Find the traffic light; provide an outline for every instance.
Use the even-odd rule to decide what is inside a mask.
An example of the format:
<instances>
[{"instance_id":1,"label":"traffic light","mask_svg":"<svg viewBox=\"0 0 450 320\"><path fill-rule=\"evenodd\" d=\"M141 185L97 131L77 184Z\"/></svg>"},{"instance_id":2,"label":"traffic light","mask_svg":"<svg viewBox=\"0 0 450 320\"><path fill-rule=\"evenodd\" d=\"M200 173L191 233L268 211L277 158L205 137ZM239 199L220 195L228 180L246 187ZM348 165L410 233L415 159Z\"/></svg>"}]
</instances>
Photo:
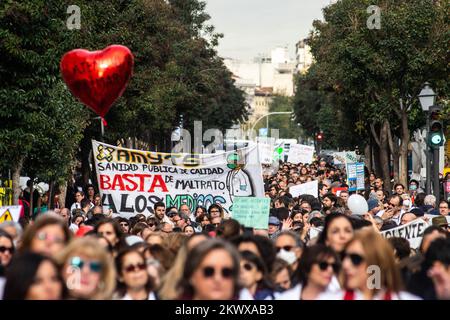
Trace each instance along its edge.
<instances>
[{"instance_id":1,"label":"traffic light","mask_svg":"<svg viewBox=\"0 0 450 320\"><path fill-rule=\"evenodd\" d=\"M318 142L322 142L323 140L323 132L319 132L318 134L317 132L316 138Z\"/></svg>"},{"instance_id":2,"label":"traffic light","mask_svg":"<svg viewBox=\"0 0 450 320\"><path fill-rule=\"evenodd\" d=\"M436 149L444 145L444 139L443 124L440 118L440 114L441 108L438 106L431 106L429 110L429 119L430 121L429 126L428 143L431 148Z\"/></svg>"}]
</instances>

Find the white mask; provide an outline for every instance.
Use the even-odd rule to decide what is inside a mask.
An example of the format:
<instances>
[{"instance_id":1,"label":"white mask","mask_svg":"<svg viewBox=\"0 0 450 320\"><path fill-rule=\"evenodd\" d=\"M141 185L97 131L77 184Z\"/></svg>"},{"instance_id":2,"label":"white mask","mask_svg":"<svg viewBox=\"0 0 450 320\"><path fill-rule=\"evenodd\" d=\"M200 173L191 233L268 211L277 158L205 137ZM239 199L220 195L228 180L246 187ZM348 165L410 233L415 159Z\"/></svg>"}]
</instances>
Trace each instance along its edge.
<instances>
[{"instance_id":1,"label":"white mask","mask_svg":"<svg viewBox=\"0 0 450 320\"><path fill-rule=\"evenodd\" d=\"M278 258L282 259L291 265L292 264L296 262L297 258L295 252L291 251L287 251L283 249L281 249L277 255Z\"/></svg>"}]
</instances>

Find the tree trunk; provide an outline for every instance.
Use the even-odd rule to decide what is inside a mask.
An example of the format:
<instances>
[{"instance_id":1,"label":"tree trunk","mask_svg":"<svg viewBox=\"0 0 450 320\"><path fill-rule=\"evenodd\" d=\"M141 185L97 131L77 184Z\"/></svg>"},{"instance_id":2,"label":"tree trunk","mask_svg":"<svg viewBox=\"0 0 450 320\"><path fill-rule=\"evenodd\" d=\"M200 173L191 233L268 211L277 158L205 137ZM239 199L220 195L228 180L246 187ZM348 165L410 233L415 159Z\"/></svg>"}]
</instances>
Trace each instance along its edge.
<instances>
[{"instance_id":1,"label":"tree trunk","mask_svg":"<svg viewBox=\"0 0 450 320\"><path fill-rule=\"evenodd\" d=\"M20 176L24 161L24 157L22 157L12 165L12 178L13 198L13 203L14 205L18 205L19 198L21 193L20 182Z\"/></svg>"},{"instance_id":2,"label":"tree trunk","mask_svg":"<svg viewBox=\"0 0 450 320\"><path fill-rule=\"evenodd\" d=\"M385 190L391 190L391 183L389 163L390 163L389 155L388 148L389 150L388 141L388 135L389 125L387 120L385 120L381 128L380 133L380 154L381 170L384 183Z\"/></svg>"},{"instance_id":3,"label":"tree trunk","mask_svg":"<svg viewBox=\"0 0 450 320\"><path fill-rule=\"evenodd\" d=\"M380 131L380 141L379 156L381 165L380 170L381 168L381 176L384 182L384 186L386 190L390 189L391 180L390 175L390 158L388 142L388 129L389 131L386 120L382 125Z\"/></svg>"},{"instance_id":4,"label":"tree trunk","mask_svg":"<svg viewBox=\"0 0 450 320\"><path fill-rule=\"evenodd\" d=\"M388 123L388 127L387 131L388 135L388 142L389 148L393 159L393 164L394 182L397 183L399 182L399 161L398 140L395 136L393 137L389 123L387 122Z\"/></svg>"},{"instance_id":5,"label":"tree trunk","mask_svg":"<svg viewBox=\"0 0 450 320\"><path fill-rule=\"evenodd\" d=\"M364 149L365 164L369 171L370 172L372 172L372 156L371 152L372 148L371 148L370 144L367 144Z\"/></svg>"},{"instance_id":6,"label":"tree trunk","mask_svg":"<svg viewBox=\"0 0 450 320\"><path fill-rule=\"evenodd\" d=\"M386 190L390 190L391 188L390 174L389 165L389 155L388 136L389 124L386 119L381 126L379 136L377 133L374 125L372 123L370 126L373 137L375 141L378 146L379 151L378 156L380 164L379 171L377 172L377 176L381 176L384 182L384 186Z\"/></svg>"},{"instance_id":7,"label":"tree trunk","mask_svg":"<svg viewBox=\"0 0 450 320\"><path fill-rule=\"evenodd\" d=\"M52 179L49 184L48 198L48 202L47 204L48 210L53 210L55 206L54 207L54 202L53 200L55 192L54 191L54 182Z\"/></svg>"},{"instance_id":8,"label":"tree trunk","mask_svg":"<svg viewBox=\"0 0 450 320\"><path fill-rule=\"evenodd\" d=\"M61 208L64 208L65 206L66 201L67 185L67 181L64 181L63 183L59 185L59 189L60 193L59 200L60 200Z\"/></svg>"},{"instance_id":9,"label":"tree trunk","mask_svg":"<svg viewBox=\"0 0 450 320\"><path fill-rule=\"evenodd\" d=\"M410 132L408 126L408 116L406 110L402 110L401 125L401 142L399 151L401 164L400 166L401 170L399 173L399 181L406 187L408 183L408 169L407 165L408 153L408 147L410 140Z\"/></svg>"}]
</instances>

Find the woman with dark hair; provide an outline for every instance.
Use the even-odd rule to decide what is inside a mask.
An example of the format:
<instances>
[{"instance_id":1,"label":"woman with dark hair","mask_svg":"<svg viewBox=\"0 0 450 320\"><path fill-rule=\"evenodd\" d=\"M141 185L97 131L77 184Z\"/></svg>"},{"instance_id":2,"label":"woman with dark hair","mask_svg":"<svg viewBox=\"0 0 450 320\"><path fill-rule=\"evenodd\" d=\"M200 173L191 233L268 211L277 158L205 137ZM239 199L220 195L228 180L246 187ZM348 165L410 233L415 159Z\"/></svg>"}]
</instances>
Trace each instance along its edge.
<instances>
[{"instance_id":1,"label":"woman with dark hair","mask_svg":"<svg viewBox=\"0 0 450 320\"><path fill-rule=\"evenodd\" d=\"M98 224L95 225L94 230L96 233L106 238L110 242L114 249L115 256L121 248L126 246L122 230L119 225L116 221L110 218L106 218L101 220Z\"/></svg>"},{"instance_id":2,"label":"woman with dark hair","mask_svg":"<svg viewBox=\"0 0 450 320\"><path fill-rule=\"evenodd\" d=\"M129 234L131 229L129 220L123 217L119 217L117 220L118 223L122 230L123 234Z\"/></svg>"},{"instance_id":3,"label":"woman with dark hair","mask_svg":"<svg viewBox=\"0 0 450 320\"><path fill-rule=\"evenodd\" d=\"M196 218L196 222L199 223L203 230L206 225L210 224L210 219L208 214L201 214Z\"/></svg>"},{"instance_id":4,"label":"woman with dark hair","mask_svg":"<svg viewBox=\"0 0 450 320\"><path fill-rule=\"evenodd\" d=\"M117 290L116 292L119 299L124 300L157 300L153 291L153 280L147 272L147 265L143 254L134 248L127 248L119 253L116 259L116 268L118 275Z\"/></svg>"},{"instance_id":5,"label":"woman with dark hair","mask_svg":"<svg viewBox=\"0 0 450 320\"><path fill-rule=\"evenodd\" d=\"M15 250L13 238L5 231L0 229L0 267L4 267L4 268L8 266L10 262Z\"/></svg>"},{"instance_id":6,"label":"woman with dark hair","mask_svg":"<svg viewBox=\"0 0 450 320\"><path fill-rule=\"evenodd\" d=\"M274 297L272 287L268 279L268 274L267 269L264 264L261 258L255 254L249 251L241 251L240 272L240 279L242 284L249 292L254 300L272 300Z\"/></svg>"},{"instance_id":7,"label":"woman with dark hair","mask_svg":"<svg viewBox=\"0 0 450 320\"><path fill-rule=\"evenodd\" d=\"M207 213L207 211L205 207L201 206L197 206L196 210L195 208L194 217L196 218L200 216L201 215L206 215Z\"/></svg>"},{"instance_id":8,"label":"woman with dark hair","mask_svg":"<svg viewBox=\"0 0 450 320\"><path fill-rule=\"evenodd\" d=\"M178 284L181 294L180 299L205 300L225 300L238 299L240 290L239 277L239 255L235 248L222 240L216 239L203 242L194 247L188 253L184 267L183 275Z\"/></svg>"},{"instance_id":9,"label":"woman with dark hair","mask_svg":"<svg viewBox=\"0 0 450 320\"><path fill-rule=\"evenodd\" d=\"M295 287L279 295L276 299L285 300L313 300L318 299L319 295L327 291L334 276L338 275L339 267L339 260L337 255L333 249L322 244L317 244L310 247L305 248L299 262L299 266L296 272L298 283Z\"/></svg>"},{"instance_id":10,"label":"woman with dark hair","mask_svg":"<svg viewBox=\"0 0 450 320\"><path fill-rule=\"evenodd\" d=\"M351 219L347 216L343 214L337 213L331 213L325 217L325 221L324 228L320 235L319 234L318 243L323 244L332 248L336 253L341 254L347 244L353 238L354 232L352 223Z\"/></svg>"},{"instance_id":11,"label":"woman with dark hair","mask_svg":"<svg viewBox=\"0 0 450 320\"><path fill-rule=\"evenodd\" d=\"M26 252L14 257L6 273L6 282L4 290L3 300L59 300L63 298L64 285L57 264L50 258L40 254L30 252Z\"/></svg>"},{"instance_id":12,"label":"woman with dark hair","mask_svg":"<svg viewBox=\"0 0 450 320\"><path fill-rule=\"evenodd\" d=\"M223 220L224 214L223 209L220 205L216 204L213 204L209 206L208 211L208 215L210 220L216 217L221 217Z\"/></svg>"},{"instance_id":13,"label":"woman with dark hair","mask_svg":"<svg viewBox=\"0 0 450 320\"><path fill-rule=\"evenodd\" d=\"M195 233L195 230L193 226L189 225L185 225L182 231L183 231L184 234L190 237L191 236Z\"/></svg>"},{"instance_id":14,"label":"woman with dark hair","mask_svg":"<svg viewBox=\"0 0 450 320\"><path fill-rule=\"evenodd\" d=\"M56 214L48 213L38 217L33 224L28 227L25 231L20 248L21 253L29 251L42 254L53 257L63 249L69 242L72 236L72 235L64 219Z\"/></svg>"},{"instance_id":15,"label":"woman with dark hair","mask_svg":"<svg viewBox=\"0 0 450 320\"><path fill-rule=\"evenodd\" d=\"M237 220L231 219L229 219L224 221L217 227L216 232L216 236L225 240L229 240L239 235L240 235L241 230L241 226Z\"/></svg>"}]
</instances>

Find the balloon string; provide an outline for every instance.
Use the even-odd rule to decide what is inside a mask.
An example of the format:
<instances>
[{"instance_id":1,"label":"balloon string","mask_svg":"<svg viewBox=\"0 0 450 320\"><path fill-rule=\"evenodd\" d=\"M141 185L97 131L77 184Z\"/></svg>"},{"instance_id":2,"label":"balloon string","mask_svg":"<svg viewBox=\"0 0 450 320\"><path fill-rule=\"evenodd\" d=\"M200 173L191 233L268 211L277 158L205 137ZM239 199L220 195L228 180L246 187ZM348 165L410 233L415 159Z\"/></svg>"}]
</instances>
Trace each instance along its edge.
<instances>
[{"instance_id":1,"label":"balloon string","mask_svg":"<svg viewBox=\"0 0 450 320\"><path fill-rule=\"evenodd\" d=\"M107 126L107 124L106 120L102 117L101 118L102 122L105 127Z\"/></svg>"}]
</instances>

